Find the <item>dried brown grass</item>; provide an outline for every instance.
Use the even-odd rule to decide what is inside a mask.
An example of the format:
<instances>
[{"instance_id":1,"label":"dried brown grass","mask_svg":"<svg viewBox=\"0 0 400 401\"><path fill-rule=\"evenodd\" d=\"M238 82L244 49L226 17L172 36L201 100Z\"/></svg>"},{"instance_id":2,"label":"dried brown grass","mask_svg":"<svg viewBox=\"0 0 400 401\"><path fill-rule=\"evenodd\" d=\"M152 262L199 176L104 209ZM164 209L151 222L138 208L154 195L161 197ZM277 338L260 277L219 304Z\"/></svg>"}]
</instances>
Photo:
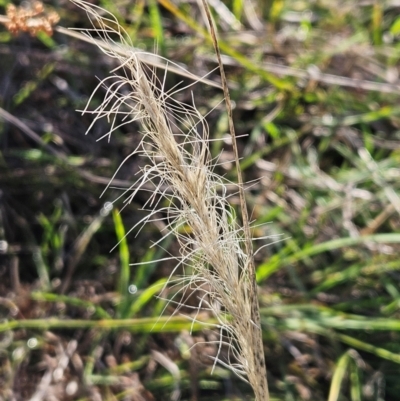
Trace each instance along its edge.
<instances>
[{"instance_id":1,"label":"dried brown grass","mask_svg":"<svg viewBox=\"0 0 400 401\"><path fill-rule=\"evenodd\" d=\"M229 347L228 360L221 360L219 351L215 361L227 366L240 377L249 381L255 392L257 400L268 400L268 395L251 240L241 177L237 186L241 195L244 228L238 225L233 208L229 205L225 181L213 171L213 165L208 148L209 134L207 123L194 105L183 104L173 99L174 92L164 90L164 82L159 82L152 70L145 66L115 18L103 9L80 0L71 0L78 6L85 10L94 28L85 34L99 36L108 46L99 46L102 51L118 61L119 66L98 85L97 89L106 88L103 103L93 111L83 110L95 116L93 123L102 118L111 119L111 130L101 138L110 138L114 130L138 120L142 128L142 139L140 144L121 165L130 157L137 155L144 156L147 162L136 182L121 195L128 204L138 192L153 184L154 190L149 196L146 206L151 211L140 223L141 225L163 214L167 229L165 236L174 235L180 243L180 257L171 278L181 268L191 273L173 281L175 286L179 286L182 294L178 307L186 295L195 291L199 299L198 313L201 309L210 311L218 320L218 327L220 333L219 350L224 346ZM225 98L230 98L225 84ZM236 137L231 129L233 141ZM197 313L191 317L196 320Z\"/></svg>"}]
</instances>

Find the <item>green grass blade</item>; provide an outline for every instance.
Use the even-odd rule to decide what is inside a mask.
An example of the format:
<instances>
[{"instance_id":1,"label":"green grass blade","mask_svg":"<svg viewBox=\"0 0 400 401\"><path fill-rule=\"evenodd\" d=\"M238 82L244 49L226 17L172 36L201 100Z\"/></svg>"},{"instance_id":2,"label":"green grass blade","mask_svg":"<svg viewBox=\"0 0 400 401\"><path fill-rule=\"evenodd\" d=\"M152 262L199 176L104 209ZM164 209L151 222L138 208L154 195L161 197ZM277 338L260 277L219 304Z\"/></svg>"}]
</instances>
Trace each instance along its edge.
<instances>
[{"instance_id":1,"label":"green grass blade","mask_svg":"<svg viewBox=\"0 0 400 401\"><path fill-rule=\"evenodd\" d=\"M60 289L60 292L63 293L68 289L70 284L72 280L73 274L94 235L101 227L105 218L106 218L110 210L103 208L99 214L93 219L89 226L84 229L76 240L72 249L69 255L67 266L67 275L65 276Z\"/></svg>"},{"instance_id":2,"label":"green grass blade","mask_svg":"<svg viewBox=\"0 0 400 401\"><path fill-rule=\"evenodd\" d=\"M25 82L18 92L13 96L13 102L14 106L20 105L32 95L37 89L42 82L54 71L56 63L49 63L44 65L40 71L36 74L35 78L29 81Z\"/></svg>"},{"instance_id":3,"label":"green grass blade","mask_svg":"<svg viewBox=\"0 0 400 401\"><path fill-rule=\"evenodd\" d=\"M395 363L400 364L400 354L397 354L380 347L378 347L355 338L344 334L336 333L335 336L340 341L360 350L368 352L377 356L383 359L385 359Z\"/></svg>"},{"instance_id":4,"label":"green grass blade","mask_svg":"<svg viewBox=\"0 0 400 401\"><path fill-rule=\"evenodd\" d=\"M33 260L36 266L36 268L39 278L40 283L43 290L46 290L50 288L50 279L48 266L46 264L43 257L40 247L38 247L38 246L34 248L33 255Z\"/></svg>"},{"instance_id":5,"label":"green grass blade","mask_svg":"<svg viewBox=\"0 0 400 401\"><path fill-rule=\"evenodd\" d=\"M158 46L160 50L161 55L165 57L166 55L164 32L160 11L156 0L149 0L148 3L150 19L151 24L156 41Z\"/></svg>"},{"instance_id":6,"label":"green grass blade","mask_svg":"<svg viewBox=\"0 0 400 401\"><path fill-rule=\"evenodd\" d=\"M319 327L327 329L345 330L396 331L400 331L400 319L372 317L353 314L348 314L336 311L330 308L318 305L308 304L293 304L291 305L281 305L261 309L261 314L266 317L271 316L278 319L281 326L291 330L312 330Z\"/></svg>"},{"instance_id":7,"label":"green grass blade","mask_svg":"<svg viewBox=\"0 0 400 401\"><path fill-rule=\"evenodd\" d=\"M365 265L365 263L358 263L347 268L342 271L331 273L324 281L311 291L311 294L316 294L322 291L325 291L334 287L342 283L357 279L360 275L381 274L386 273L384 272L399 270L400 268L398 261L390 261L392 262L377 263L375 264ZM316 277L321 276L321 272L316 273Z\"/></svg>"},{"instance_id":8,"label":"green grass blade","mask_svg":"<svg viewBox=\"0 0 400 401\"><path fill-rule=\"evenodd\" d=\"M340 392L350 360L351 359L347 351L346 353L342 355L339 359L335 370L332 378L331 385L328 398L328 401L339 401Z\"/></svg>"},{"instance_id":9,"label":"green grass blade","mask_svg":"<svg viewBox=\"0 0 400 401\"><path fill-rule=\"evenodd\" d=\"M242 16L244 5L244 0L233 0L232 10L234 15L238 21L240 21Z\"/></svg>"},{"instance_id":10,"label":"green grass blade","mask_svg":"<svg viewBox=\"0 0 400 401\"><path fill-rule=\"evenodd\" d=\"M93 302L83 300L75 297L68 296L56 294L41 292L34 292L31 294L31 298L37 301L56 302L63 302L75 306L87 309L88 308L92 308L95 314L100 318L112 318L104 309L99 306L92 303Z\"/></svg>"},{"instance_id":11,"label":"green grass blade","mask_svg":"<svg viewBox=\"0 0 400 401\"><path fill-rule=\"evenodd\" d=\"M383 44L383 39L382 30L384 14L384 9L382 5L378 2L377 2L373 4L372 11L372 24L371 22L372 28L371 26L372 32L372 36L374 44L379 46Z\"/></svg>"},{"instance_id":12,"label":"green grass blade","mask_svg":"<svg viewBox=\"0 0 400 401\"><path fill-rule=\"evenodd\" d=\"M118 242L119 253L120 259L120 273L117 288L118 293L120 294L121 300L117 308L117 316L120 317L124 316L125 313L128 306L128 289L130 278L130 268L129 263L130 257L129 250L127 242L125 229L122 220L120 213L117 209L113 209L112 214L116 233Z\"/></svg>"},{"instance_id":13,"label":"green grass blade","mask_svg":"<svg viewBox=\"0 0 400 401\"><path fill-rule=\"evenodd\" d=\"M156 268L157 268L158 260L164 257L165 253L173 242L173 236L169 235L160 243L159 247L152 247L147 250L145 254L141 260L141 264L135 268L134 278L134 282L138 289L142 289L147 287L149 283L150 277L153 273ZM155 261L152 263L148 262Z\"/></svg>"},{"instance_id":14,"label":"green grass blade","mask_svg":"<svg viewBox=\"0 0 400 401\"><path fill-rule=\"evenodd\" d=\"M354 401L362 401L362 387L360 377L360 370L355 359L349 366L350 372L350 390L351 400Z\"/></svg>"},{"instance_id":15,"label":"green grass blade","mask_svg":"<svg viewBox=\"0 0 400 401\"><path fill-rule=\"evenodd\" d=\"M127 315L128 317L132 317L138 314L144 307L147 304L154 298L154 295L159 293L162 288L169 280L168 278L161 279L151 286L143 291L141 293L130 306L129 311Z\"/></svg>"},{"instance_id":16,"label":"green grass blade","mask_svg":"<svg viewBox=\"0 0 400 401\"><path fill-rule=\"evenodd\" d=\"M136 319L105 319L97 320L75 319L60 319L56 318L38 319L12 320L0 323L0 333L11 330L24 329L46 330L61 329L87 329L110 330L128 330L133 333L156 333L179 332L183 330L190 330L197 331L204 329L204 325L215 325L216 321L210 319L201 323L197 322L193 322L186 318L180 317L173 317L168 316L164 317L156 317Z\"/></svg>"},{"instance_id":17,"label":"green grass blade","mask_svg":"<svg viewBox=\"0 0 400 401\"><path fill-rule=\"evenodd\" d=\"M276 327L279 330L284 330L303 331L317 334L338 340L354 348L371 353L381 358L395 363L400 364L400 354L395 353L383 348L372 345L349 335L339 333L333 330L356 330L363 331L367 330L371 332L376 331L400 331L400 321L396 319L373 318L357 315L352 315L336 312L329 308L307 304L299 305L286 305L260 309L263 324Z\"/></svg>"},{"instance_id":18,"label":"green grass blade","mask_svg":"<svg viewBox=\"0 0 400 401\"><path fill-rule=\"evenodd\" d=\"M328 251L362 244L369 241L379 243L400 243L400 234L396 233L390 233L388 234L378 234L369 236L353 238L354 237L341 238L329 241L309 247L286 257L276 259L262 263L257 270L257 278L258 282L261 282L268 278L271 274L278 270L283 266L298 262L308 257L317 255Z\"/></svg>"}]
</instances>

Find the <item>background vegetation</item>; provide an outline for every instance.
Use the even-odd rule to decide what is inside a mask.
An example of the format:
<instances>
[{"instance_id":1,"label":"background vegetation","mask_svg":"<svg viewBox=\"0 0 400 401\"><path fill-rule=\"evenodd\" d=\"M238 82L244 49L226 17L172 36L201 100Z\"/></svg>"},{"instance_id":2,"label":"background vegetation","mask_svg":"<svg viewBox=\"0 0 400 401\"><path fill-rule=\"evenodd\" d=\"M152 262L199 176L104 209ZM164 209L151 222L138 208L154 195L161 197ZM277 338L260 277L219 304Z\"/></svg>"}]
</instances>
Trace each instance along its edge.
<instances>
[{"instance_id":1,"label":"background vegetation","mask_svg":"<svg viewBox=\"0 0 400 401\"><path fill-rule=\"evenodd\" d=\"M400 365L400 264L398 255L400 247L400 110L399 103L400 5L397 1L259 0L213 0L212 4L235 107L234 114L248 191L255 236L280 235L281 240L257 241L257 247L269 244L256 254L266 360L272 400L377 400L398 400ZM162 314L166 301L155 297L174 265L168 262L129 266L176 254L178 245L167 238L157 247L150 246L161 238L159 222L121 238L143 215L147 194L139 194L129 206L117 201L112 211L109 203L134 181L142 160L131 159L118 174L113 188L99 197L118 166L139 142L140 126L133 125L116 131L111 141L96 141L110 129L106 122L95 125L85 137L93 116L79 114L96 85L116 66L94 46L61 33L13 36L1 25L0 38L0 400L194 400L251 399L251 389L220 366L210 375L215 346L203 343L214 339L214 334L180 316L168 318L174 311L171 305ZM216 61L209 39L203 36L205 23L197 2L164 0L100 0L99 4L116 15L138 48L153 51L157 40L157 52L184 66L199 77L215 69ZM192 88L197 108L207 116L213 138L222 140L211 143L212 155L219 158L219 172L235 181L221 90L206 84ZM46 4L59 13L62 27L90 27L85 15L66 0ZM186 77L170 74L166 86L191 83ZM191 91L179 92L180 100L191 103ZM218 83L218 75L215 71L207 77ZM8 2L0 0L2 15ZM93 97L91 109L102 100ZM232 191L232 204L239 202Z\"/></svg>"}]
</instances>

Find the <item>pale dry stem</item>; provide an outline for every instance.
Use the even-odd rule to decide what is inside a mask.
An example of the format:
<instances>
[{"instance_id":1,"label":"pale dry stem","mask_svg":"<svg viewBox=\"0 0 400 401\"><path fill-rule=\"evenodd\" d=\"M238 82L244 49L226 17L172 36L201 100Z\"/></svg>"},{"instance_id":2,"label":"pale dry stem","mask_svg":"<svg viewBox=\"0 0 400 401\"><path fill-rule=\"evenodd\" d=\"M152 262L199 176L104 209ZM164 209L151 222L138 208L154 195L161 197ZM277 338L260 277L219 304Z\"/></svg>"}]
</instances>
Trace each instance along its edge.
<instances>
[{"instance_id":1,"label":"pale dry stem","mask_svg":"<svg viewBox=\"0 0 400 401\"><path fill-rule=\"evenodd\" d=\"M221 80L224 93L231 137L234 151L242 215L245 247L248 260L247 265L245 266L248 282L243 284L247 295L245 300L250 307L250 314L246 315L246 319L239 318L236 323L236 332L237 338L243 341L241 347L247 363L246 373L258 401L269 401L269 395L266 367L264 357L261 324L257 291L256 275L252 245L252 240L243 183L242 173L240 165L231 105L230 96L217 38L216 31L207 0L202 0L210 27L210 32L220 68Z\"/></svg>"}]
</instances>

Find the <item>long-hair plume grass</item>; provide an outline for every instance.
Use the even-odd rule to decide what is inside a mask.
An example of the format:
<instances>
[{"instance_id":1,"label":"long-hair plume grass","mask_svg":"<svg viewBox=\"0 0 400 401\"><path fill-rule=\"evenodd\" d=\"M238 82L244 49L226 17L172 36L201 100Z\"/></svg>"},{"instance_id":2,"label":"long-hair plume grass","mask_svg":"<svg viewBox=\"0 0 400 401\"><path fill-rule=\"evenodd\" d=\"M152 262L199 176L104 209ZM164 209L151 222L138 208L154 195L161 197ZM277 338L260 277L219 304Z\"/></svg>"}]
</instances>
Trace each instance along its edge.
<instances>
[{"instance_id":1,"label":"long-hair plume grass","mask_svg":"<svg viewBox=\"0 0 400 401\"><path fill-rule=\"evenodd\" d=\"M113 51L111 46L99 46L106 54L118 61L118 67L112 71L112 75L102 81L96 89L105 88L104 100L93 112L95 121L105 117L111 121L111 129L103 138L111 136L114 131L123 125L136 121L140 123L142 136L140 144L125 160L136 154L146 157L147 164L142 167L140 176L123 194L128 204L139 191L152 184L154 188L144 208L151 210L141 224L149 221L161 214L165 216L167 235L175 235L180 245L180 258L178 265L184 270L190 267L190 274L182 279L182 292L196 290L199 300L199 308L203 307L211 311L218 321L222 344L229 345L231 359L226 361L220 361L245 380L249 380L259 401L267 400L266 378L259 319L252 252L248 250L249 233L237 224L234 209L229 205L225 179L214 173L213 162L209 152L209 135L207 123L194 105L183 104L174 99L173 92L164 90L164 82L158 80L152 70L147 67L135 51L126 51L131 46L124 32L113 15L98 7L80 0L71 1L85 10L93 24L93 29L85 31L88 36L94 34L107 43L113 42L113 48L124 47L125 51Z\"/></svg>"}]
</instances>

